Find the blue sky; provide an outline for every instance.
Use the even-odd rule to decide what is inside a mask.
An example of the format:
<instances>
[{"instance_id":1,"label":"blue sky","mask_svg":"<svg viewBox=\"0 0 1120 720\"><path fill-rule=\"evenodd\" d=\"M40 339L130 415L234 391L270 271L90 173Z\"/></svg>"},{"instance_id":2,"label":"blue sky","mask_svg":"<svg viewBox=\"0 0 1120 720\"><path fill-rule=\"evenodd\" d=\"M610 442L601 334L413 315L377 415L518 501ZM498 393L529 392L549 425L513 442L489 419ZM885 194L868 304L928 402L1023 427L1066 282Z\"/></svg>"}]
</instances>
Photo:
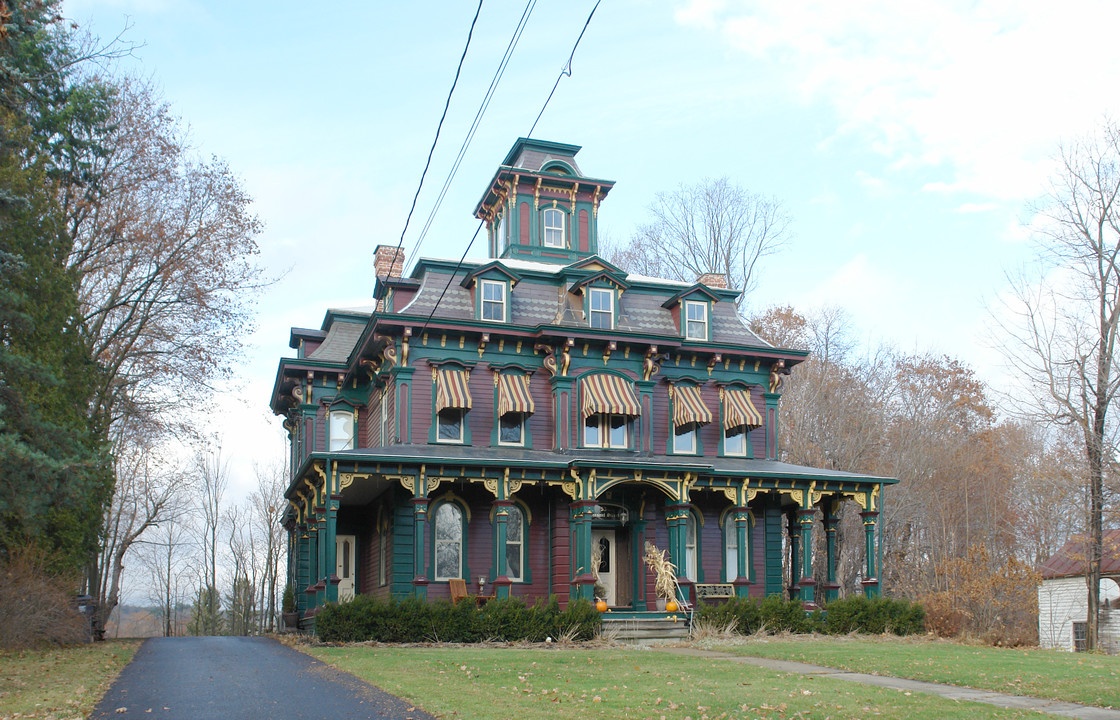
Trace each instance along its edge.
<instances>
[{"instance_id":1,"label":"blue sky","mask_svg":"<svg viewBox=\"0 0 1120 720\"><path fill-rule=\"evenodd\" d=\"M1103 2L851 2L603 0L534 136L584 146L577 160L585 173L618 182L598 215L602 234L622 242L642 223L653 194L708 177L726 176L749 189L780 198L793 218L794 240L768 261L750 307L789 303L805 312L829 304L847 309L859 339L888 342L906 351L949 353L991 379L1000 376L987 310L1005 289L1004 273L1030 257L1031 204L1044 188L1059 141L1088 132L1120 103L1120 62L1111 33L1120 23L1120 4ZM242 178L266 227L259 239L264 265L284 277L259 298L258 331L247 340L248 357L218 426L242 487L251 482L251 464L284 453L279 422L266 410L269 390L291 326L319 327L325 308L367 304L373 287L372 254L376 244L397 243L476 5L474 1L306 4L191 0L69 0L63 12L100 35L143 43L120 69L154 78L177 113L187 121L199 152L222 156ZM509 146L532 125L594 2L540 0L420 254L457 258L475 229L472 209ZM486 0L420 203L404 243L409 255L525 4Z\"/></svg>"}]
</instances>

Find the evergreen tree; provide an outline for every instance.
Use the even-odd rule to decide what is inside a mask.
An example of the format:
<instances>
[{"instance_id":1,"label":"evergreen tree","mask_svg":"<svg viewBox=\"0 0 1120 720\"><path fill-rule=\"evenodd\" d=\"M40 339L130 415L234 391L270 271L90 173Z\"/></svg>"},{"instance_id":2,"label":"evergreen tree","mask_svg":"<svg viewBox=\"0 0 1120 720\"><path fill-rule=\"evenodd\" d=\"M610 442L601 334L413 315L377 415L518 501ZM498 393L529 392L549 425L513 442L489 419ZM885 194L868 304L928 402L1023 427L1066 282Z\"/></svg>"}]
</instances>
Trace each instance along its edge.
<instances>
[{"instance_id":1,"label":"evergreen tree","mask_svg":"<svg viewBox=\"0 0 1120 720\"><path fill-rule=\"evenodd\" d=\"M219 635L223 634L224 623L221 611L221 599L219 591L214 586L200 587L196 594L191 610L191 618L187 626L187 633L193 636L200 636Z\"/></svg>"}]
</instances>

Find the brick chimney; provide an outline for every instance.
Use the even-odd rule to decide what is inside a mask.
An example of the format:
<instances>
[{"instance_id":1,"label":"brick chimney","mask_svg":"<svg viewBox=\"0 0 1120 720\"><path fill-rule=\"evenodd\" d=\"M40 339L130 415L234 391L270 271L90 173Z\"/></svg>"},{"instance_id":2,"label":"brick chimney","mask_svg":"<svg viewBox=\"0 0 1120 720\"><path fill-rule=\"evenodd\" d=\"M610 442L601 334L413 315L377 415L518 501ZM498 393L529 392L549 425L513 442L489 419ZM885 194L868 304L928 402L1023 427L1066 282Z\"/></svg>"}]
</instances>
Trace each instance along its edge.
<instances>
[{"instance_id":1,"label":"brick chimney","mask_svg":"<svg viewBox=\"0 0 1120 720\"><path fill-rule=\"evenodd\" d=\"M392 245L377 245L375 252L375 274L377 278L396 277L401 277L405 258L404 250Z\"/></svg>"},{"instance_id":2,"label":"brick chimney","mask_svg":"<svg viewBox=\"0 0 1120 720\"><path fill-rule=\"evenodd\" d=\"M728 279L726 274L716 273L706 273L698 277L697 282L711 288L728 289Z\"/></svg>"}]
</instances>

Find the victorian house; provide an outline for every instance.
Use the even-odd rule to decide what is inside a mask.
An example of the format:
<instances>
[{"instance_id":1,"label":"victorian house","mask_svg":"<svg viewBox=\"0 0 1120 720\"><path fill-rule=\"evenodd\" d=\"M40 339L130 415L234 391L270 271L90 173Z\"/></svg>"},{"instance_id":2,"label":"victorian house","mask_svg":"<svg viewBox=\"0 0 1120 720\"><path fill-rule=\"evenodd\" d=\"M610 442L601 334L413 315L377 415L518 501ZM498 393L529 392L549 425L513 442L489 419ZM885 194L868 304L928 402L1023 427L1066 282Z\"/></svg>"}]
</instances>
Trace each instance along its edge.
<instances>
[{"instance_id":1,"label":"victorian house","mask_svg":"<svg viewBox=\"0 0 1120 720\"><path fill-rule=\"evenodd\" d=\"M321 329L292 329L294 357L281 359L270 402L290 435L291 482L288 488L289 578L309 625L316 606L361 595L448 598L454 579L481 595L536 599L602 596L612 607L639 610L654 607L654 577L641 559L647 541L667 552L677 568L681 597L695 604L721 597L781 594L812 603L835 596L836 531L839 503L858 502L864 524L864 592L878 593L876 527L882 487L894 480L779 463L777 437L782 379L807 353L773 346L751 332L736 312L737 292L718 274L684 283L629 274L598 256L597 217L614 183L585 175L576 162L578 146L521 138L512 146L474 209L488 232L489 258L469 260L420 259L405 277L401 252L387 245L376 248L375 308L327 311ZM813 528L826 536L823 552L813 553ZM822 586L814 582L813 566L827 568Z\"/></svg>"}]
</instances>

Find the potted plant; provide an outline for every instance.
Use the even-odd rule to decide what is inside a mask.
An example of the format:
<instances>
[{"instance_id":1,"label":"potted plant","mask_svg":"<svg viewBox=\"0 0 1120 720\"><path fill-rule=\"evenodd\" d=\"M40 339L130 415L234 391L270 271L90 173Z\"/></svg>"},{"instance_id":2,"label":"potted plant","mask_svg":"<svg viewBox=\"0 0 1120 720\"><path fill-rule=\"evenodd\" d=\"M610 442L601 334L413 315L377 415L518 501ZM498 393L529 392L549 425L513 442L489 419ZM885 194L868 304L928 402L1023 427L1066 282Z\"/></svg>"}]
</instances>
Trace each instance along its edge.
<instances>
[{"instance_id":1,"label":"potted plant","mask_svg":"<svg viewBox=\"0 0 1120 720\"><path fill-rule=\"evenodd\" d=\"M299 614L296 606L293 588L289 583L285 588L282 597L282 616L283 622L286 627L294 629L298 628Z\"/></svg>"},{"instance_id":2,"label":"potted plant","mask_svg":"<svg viewBox=\"0 0 1120 720\"><path fill-rule=\"evenodd\" d=\"M676 608L676 568L667 558L664 551L659 550L654 544L646 541L645 546L644 561L655 575L655 590L657 597L657 610L668 610L668 603L672 602L674 606L673 612Z\"/></svg>"}]
</instances>

